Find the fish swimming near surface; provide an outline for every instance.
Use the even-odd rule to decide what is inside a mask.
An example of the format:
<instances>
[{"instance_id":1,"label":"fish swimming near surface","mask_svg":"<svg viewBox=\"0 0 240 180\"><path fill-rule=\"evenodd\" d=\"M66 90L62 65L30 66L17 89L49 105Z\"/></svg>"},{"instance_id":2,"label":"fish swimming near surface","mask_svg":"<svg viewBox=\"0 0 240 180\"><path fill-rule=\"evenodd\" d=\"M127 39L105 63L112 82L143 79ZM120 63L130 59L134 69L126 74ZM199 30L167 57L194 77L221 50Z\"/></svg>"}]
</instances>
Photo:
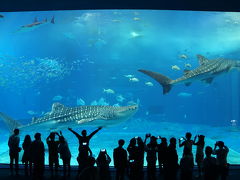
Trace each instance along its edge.
<instances>
[{"instance_id":1,"label":"fish swimming near surface","mask_svg":"<svg viewBox=\"0 0 240 180\"><path fill-rule=\"evenodd\" d=\"M38 21L38 20L39 19L35 18L33 23L21 26L19 30L17 31L26 31L34 29L39 27L43 25L51 23L51 24L55 24L55 20L54 15L51 20L52 21L49 21L46 19L42 21Z\"/></svg>"},{"instance_id":2,"label":"fish swimming near surface","mask_svg":"<svg viewBox=\"0 0 240 180\"><path fill-rule=\"evenodd\" d=\"M48 113L41 117L36 118L32 118L32 121L30 123L23 125L1 112L0 113L0 118L5 122L11 132L13 129L18 128L23 131L29 131L44 130L42 131L51 130L56 130L65 129L69 127L80 127L84 125L93 126L104 126L102 127L114 125L122 122L130 118L136 113L138 109L138 105L124 106L120 107L108 106L84 106L70 107L66 107L62 104L58 103L54 103L52 106L52 110Z\"/></svg>"},{"instance_id":3,"label":"fish swimming near surface","mask_svg":"<svg viewBox=\"0 0 240 180\"><path fill-rule=\"evenodd\" d=\"M239 70L240 70L240 61L232 60L221 58L210 60L201 55L197 55L198 60L200 65L195 69L193 70L185 70L183 76L174 80L170 79L170 78L159 73L141 69L137 71L139 71L151 77L161 84L163 88L163 94L167 94L175 84L185 84L186 86L190 86L192 82L199 80L206 83L211 84L214 78L222 74L230 72L231 70L235 68Z\"/></svg>"}]
</instances>

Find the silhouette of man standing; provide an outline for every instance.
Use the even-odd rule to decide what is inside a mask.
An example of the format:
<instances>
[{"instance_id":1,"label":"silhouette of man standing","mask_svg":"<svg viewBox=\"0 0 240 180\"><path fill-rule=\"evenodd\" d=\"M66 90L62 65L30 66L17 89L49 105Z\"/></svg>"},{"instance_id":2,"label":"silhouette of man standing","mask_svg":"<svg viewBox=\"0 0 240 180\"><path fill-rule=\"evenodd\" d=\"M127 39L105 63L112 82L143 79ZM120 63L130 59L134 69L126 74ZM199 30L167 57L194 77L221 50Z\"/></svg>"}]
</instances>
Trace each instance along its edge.
<instances>
[{"instance_id":1,"label":"silhouette of man standing","mask_svg":"<svg viewBox=\"0 0 240 180\"><path fill-rule=\"evenodd\" d=\"M123 180L124 178L125 170L127 167L128 162L127 157L127 152L123 147L123 146L125 143L126 142L122 139L121 138L118 142L119 146L118 147L114 149L113 155L114 161L114 166L116 169L116 180Z\"/></svg>"},{"instance_id":2,"label":"silhouette of man standing","mask_svg":"<svg viewBox=\"0 0 240 180\"><path fill-rule=\"evenodd\" d=\"M18 167L19 153L21 150L21 148L19 146L20 140L19 133L19 129L14 129L14 134L9 137L8 144L9 148L10 164L10 170L12 174L13 172L13 161L15 161L15 170L17 176L18 174Z\"/></svg>"}]
</instances>

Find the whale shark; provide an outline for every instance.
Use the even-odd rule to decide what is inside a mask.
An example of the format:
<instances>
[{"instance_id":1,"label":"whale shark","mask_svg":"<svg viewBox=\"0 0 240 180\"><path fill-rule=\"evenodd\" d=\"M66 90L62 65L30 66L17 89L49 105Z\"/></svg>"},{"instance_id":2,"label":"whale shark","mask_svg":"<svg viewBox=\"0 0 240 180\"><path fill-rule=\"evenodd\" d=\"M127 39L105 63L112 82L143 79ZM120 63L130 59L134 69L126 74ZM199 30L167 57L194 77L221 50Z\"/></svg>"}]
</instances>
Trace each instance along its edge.
<instances>
[{"instance_id":1,"label":"whale shark","mask_svg":"<svg viewBox=\"0 0 240 180\"><path fill-rule=\"evenodd\" d=\"M136 113L138 109L138 105L124 106L120 107L110 106L87 106L67 107L62 104L58 103L54 103L52 106L52 110L44 115L40 117L33 117L30 123L24 125L13 119L0 111L0 116L8 127L10 131L15 130L13 129L18 128L24 131L34 131L43 129L44 130L58 130L65 129L69 127L80 127L85 125L92 126L104 127L113 125L118 124L128 119Z\"/></svg>"},{"instance_id":2,"label":"whale shark","mask_svg":"<svg viewBox=\"0 0 240 180\"><path fill-rule=\"evenodd\" d=\"M186 86L190 86L192 82L196 81L198 80L206 83L211 84L214 78L222 74L230 72L231 70L235 68L239 70L240 70L240 61L221 58L210 60L201 55L197 55L198 61L199 61L199 65L196 69L192 70L185 70L183 76L174 80L173 80L166 76L156 72L148 71L150 70L148 70L141 69L137 70L151 77L157 81L163 88L163 94L167 94L171 89L173 85L181 84L185 84Z\"/></svg>"}]
</instances>

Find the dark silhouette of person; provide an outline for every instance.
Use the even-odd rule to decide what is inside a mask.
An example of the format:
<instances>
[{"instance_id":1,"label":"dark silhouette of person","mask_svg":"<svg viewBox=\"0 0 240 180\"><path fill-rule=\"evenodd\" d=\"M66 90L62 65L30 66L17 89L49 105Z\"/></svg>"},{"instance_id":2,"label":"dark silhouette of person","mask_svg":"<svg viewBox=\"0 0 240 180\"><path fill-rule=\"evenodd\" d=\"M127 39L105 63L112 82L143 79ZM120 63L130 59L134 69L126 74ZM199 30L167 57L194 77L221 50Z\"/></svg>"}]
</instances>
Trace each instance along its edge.
<instances>
[{"instance_id":1,"label":"dark silhouette of person","mask_svg":"<svg viewBox=\"0 0 240 180\"><path fill-rule=\"evenodd\" d=\"M53 174L53 170L55 166L55 172L59 171L58 170L59 164L58 151L59 141L55 141L55 135L58 135L59 137L59 134L55 132L51 132L49 136L46 138L46 142L48 146L49 158L49 167L52 174Z\"/></svg>"},{"instance_id":2,"label":"dark silhouette of person","mask_svg":"<svg viewBox=\"0 0 240 180\"><path fill-rule=\"evenodd\" d=\"M167 150L168 146L167 143L167 139L163 137L159 137L160 140L161 138L161 143L157 145L159 146L157 147L158 155L158 159L159 167L160 171L164 173L164 169L165 171L166 167L165 168L166 164Z\"/></svg>"},{"instance_id":3,"label":"dark silhouette of person","mask_svg":"<svg viewBox=\"0 0 240 180\"><path fill-rule=\"evenodd\" d=\"M45 153L44 144L41 139L41 135L40 133L36 133L34 136L35 140L32 142L30 150L31 151L33 166L33 175L34 179L41 179L43 178L44 168L44 161Z\"/></svg>"},{"instance_id":4,"label":"dark silhouette of person","mask_svg":"<svg viewBox=\"0 0 240 180\"><path fill-rule=\"evenodd\" d=\"M197 176L201 177L202 175L202 169L204 157L204 151L203 153L205 144L204 138L206 137L202 135L199 135L195 136L194 140L193 145L196 145L197 147L196 153L196 157L195 160L198 166L198 169L199 175ZM198 140L196 143L196 139L198 138Z\"/></svg>"},{"instance_id":5,"label":"dark silhouette of person","mask_svg":"<svg viewBox=\"0 0 240 180\"><path fill-rule=\"evenodd\" d=\"M146 134L145 141L144 139L145 150L147 153L147 158L146 156L147 164L147 170L148 178L149 180L153 180L156 179L156 169L157 153L157 138L154 136L149 135L151 134ZM150 138L150 141L147 145L146 142L148 138Z\"/></svg>"},{"instance_id":6,"label":"dark silhouette of person","mask_svg":"<svg viewBox=\"0 0 240 180\"><path fill-rule=\"evenodd\" d=\"M116 180L123 180L125 175L125 172L127 167L128 161L127 152L123 147L123 146L125 143L126 142L122 139L121 138L118 142L118 146L119 145L116 149L115 147L113 154L114 166L116 169Z\"/></svg>"},{"instance_id":7,"label":"dark silhouette of person","mask_svg":"<svg viewBox=\"0 0 240 180\"><path fill-rule=\"evenodd\" d=\"M185 136L185 138L183 138L179 139L179 147L180 147L184 146L184 150L186 148L188 148L192 154L192 150L193 140L191 140L192 134L189 132L187 132ZM185 152L183 149L183 154L184 156L184 152ZM183 142L181 141L184 140Z\"/></svg>"},{"instance_id":8,"label":"dark silhouette of person","mask_svg":"<svg viewBox=\"0 0 240 180\"><path fill-rule=\"evenodd\" d=\"M101 149L98 156L96 160L97 166L99 169L99 175L101 180L110 180L109 167L110 161L111 163L111 159L110 157L107 153L106 149Z\"/></svg>"},{"instance_id":9,"label":"dark silhouette of person","mask_svg":"<svg viewBox=\"0 0 240 180\"><path fill-rule=\"evenodd\" d=\"M19 129L14 129L14 134L9 137L8 144L9 148L10 164L10 170L12 175L13 173L13 164L15 161L15 169L16 175L18 175L19 165L19 153L21 150L21 148L19 146L20 140L19 133Z\"/></svg>"},{"instance_id":10,"label":"dark silhouette of person","mask_svg":"<svg viewBox=\"0 0 240 180\"><path fill-rule=\"evenodd\" d=\"M185 148L184 151L183 156L180 161L180 179L183 180L192 180L192 176L194 164L194 161L193 156L189 148Z\"/></svg>"},{"instance_id":11,"label":"dark silhouette of person","mask_svg":"<svg viewBox=\"0 0 240 180\"><path fill-rule=\"evenodd\" d=\"M88 162L89 166L88 166L82 170L82 171L77 179L82 180L100 180L99 171L98 173L98 168L96 167L94 167L95 162L96 162L94 157L89 157Z\"/></svg>"},{"instance_id":12,"label":"dark silhouette of person","mask_svg":"<svg viewBox=\"0 0 240 180\"><path fill-rule=\"evenodd\" d=\"M205 149L205 152L206 156L203 161L203 168L204 176L204 180L217 180L217 160L216 158L211 156L213 152L213 149L209 146L208 145Z\"/></svg>"},{"instance_id":13,"label":"dark silhouette of person","mask_svg":"<svg viewBox=\"0 0 240 180\"><path fill-rule=\"evenodd\" d=\"M165 179L170 180L176 180L177 172L179 166L178 163L178 155L176 149L176 138L171 137L170 141L167 151L166 168Z\"/></svg>"},{"instance_id":14,"label":"dark silhouette of person","mask_svg":"<svg viewBox=\"0 0 240 180\"><path fill-rule=\"evenodd\" d=\"M221 180L226 180L226 179L228 175L228 168L227 157L229 150L227 146L225 146L223 141L220 141L216 142L213 152L213 154L217 156L217 162L218 170L218 174ZM217 148L218 146L218 150Z\"/></svg>"},{"instance_id":15,"label":"dark silhouette of person","mask_svg":"<svg viewBox=\"0 0 240 180\"><path fill-rule=\"evenodd\" d=\"M143 174L144 156L144 143L141 137L137 137L136 135L136 137L131 139L128 147L127 150L129 154L129 178L132 179L143 179Z\"/></svg>"},{"instance_id":16,"label":"dark silhouette of person","mask_svg":"<svg viewBox=\"0 0 240 180\"><path fill-rule=\"evenodd\" d=\"M67 129L70 131L78 138L79 142L79 149L78 147L79 153L77 159L77 160L79 164L79 173L85 168L88 166L88 162L89 156L92 156L92 152L90 148L89 149L89 144L90 140L98 131L102 129L102 127L100 127L94 131L88 136L87 137L87 132L86 130L82 130L81 135L82 133L82 136L78 134L78 133L74 131L70 128Z\"/></svg>"},{"instance_id":17,"label":"dark silhouette of person","mask_svg":"<svg viewBox=\"0 0 240 180\"><path fill-rule=\"evenodd\" d=\"M25 175L29 175L29 173L32 174L32 166L31 151L30 152L31 147L31 143L32 143L30 135L26 135L24 141L22 145L22 147L24 151L22 158L22 162L24 163L25 171Z\"/></svg>"},{"instance_id":18,"label":"dark silhouette of person","mask_svg":"<svg viewBox=\"0 0 240 180\"><path fill-rule=\"evenodd\" d=\"M73 130L71 129L73 128L68 128L69 132L70 131L78 138L79 142L79 151L83 145L83 143L88 143L85 145L89 146L90 139L100 130L103 128L101 127L100 127L94 131L89 135L87 137L87 132L86 130L82 130L81 135L82 133L82 136L78 134L78 133Z\"/></svg>"},{"instance_id":19,"label":"dark silhouette of person","mask_svg":"<svg viewBox=\"0 0 240 180\"><path fill-rule=\"evenodd\" d=\"M68 176L70 176L71 166L70 167L71 158L71 154L68 144L66 140L62 134L61 130L60 132L59 141L58 151L63 162L63 172L65 177L66 175L66 170L68 174Z\"/></svg>"}]
</instances>

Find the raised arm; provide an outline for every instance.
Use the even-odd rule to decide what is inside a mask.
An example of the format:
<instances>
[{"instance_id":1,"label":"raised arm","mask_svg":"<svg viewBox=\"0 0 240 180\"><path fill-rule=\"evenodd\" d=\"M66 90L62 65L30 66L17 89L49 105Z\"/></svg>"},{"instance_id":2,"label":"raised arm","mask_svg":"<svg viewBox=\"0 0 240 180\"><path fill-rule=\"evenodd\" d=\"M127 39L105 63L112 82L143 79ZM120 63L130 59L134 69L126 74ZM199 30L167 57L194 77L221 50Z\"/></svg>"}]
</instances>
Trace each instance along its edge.
<instances>
[{"instance_id":1,"label":"raised arm","mask_svg":"<svg viewBox=\"0 0 240 180\"><path fill-rule=\"evenodd\" d=\"M196 140L198 136L197 134L194 138L193 143L193 145L197 145Z\"/></svg>"},{"instance_id":2,"label":"raised arm","mask_svg":"<svg viewBox=\"0 0 240 180\"><path fill-rule=\"evenodd\" d=\"M99 127L99 128L92 132L88 137L91 139L93 135L94 136L100 129L101 131L102 127Z\"/></svg>"},{"instance_id":3,"label":"raised arm","mask_svg":"<svg viewBox=\"0 0 240 180\"><path fill-rule=\"evenodd\" d=\"M72 132L77 138L81 137L78 133L73 130L71 129L73 128L68 128L68 130Z\"/></svg>"}]
</instances>

